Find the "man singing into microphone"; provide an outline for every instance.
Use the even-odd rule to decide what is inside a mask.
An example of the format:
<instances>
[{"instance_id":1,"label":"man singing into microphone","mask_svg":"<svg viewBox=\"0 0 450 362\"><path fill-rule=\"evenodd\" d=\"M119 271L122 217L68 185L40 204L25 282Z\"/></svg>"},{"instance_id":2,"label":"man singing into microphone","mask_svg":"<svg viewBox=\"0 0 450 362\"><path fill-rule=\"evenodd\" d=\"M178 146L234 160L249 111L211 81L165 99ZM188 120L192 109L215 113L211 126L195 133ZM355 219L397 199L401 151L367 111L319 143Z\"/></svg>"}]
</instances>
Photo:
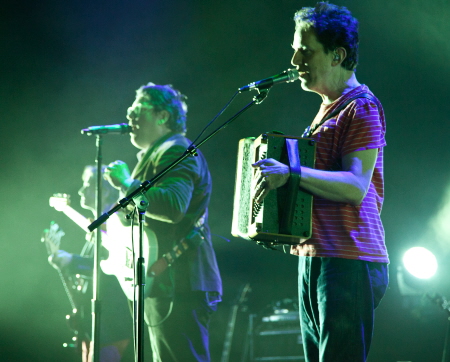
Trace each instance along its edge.
<instances>
[{"instance_id":1,"label":"man singing into microphone","mask_svg":"<svg viewBox=\"0 0 450 362\"><path fill-rule=\"evenodd\" d=\"M204 157L199 151L197 157L190 156L171 170L146 192L145 196L149 203L145 218L146 226L156 234L160 256L168 252L183 239L197 233L197 238L204 241L190 246L172 265L156 278L149 297L145 299L145 319L149 329L154 362L161 361L165 362L174 361L182 362L199 361L210 362L208 325L211 313L215 311L221 299L222 289L221 280L211 240L208 222L208 207L212 188L210 174ZM131 143L137 148L141 150L138 154L139 161L131 174L127 165L121 161L115 161L109 165L105 178L125 195L133 191L144 181L152 178L181 156L191 143L185 137L187 108L184 96L168 85L161 86L150 83L137 90L136 99L128 111L129 124L132 128L131 135Z\"/></svg>"},{"instance_id":2,"label":"man singing into microphone","mask_svg":"<svg viewBox=\"0 0 450 362\"><path fill-rule=\"evenodd\" d=\"M320 2L313 8L303 8L295 14L296 27L292 46L294 50L292 62L299 72L302 89L320 94L322 101L319 112L303 135L316 140L317 148L315 169L301 167L301 178L298 186L314 195L313 212L313 233L310 239L291 248L291 253L299 257L299 286L300 316L305 357L307 362L349 362L366 361L373 333L374 312L385 292L388 282L388 258L380 215L384 196L383 185L383 148L385 144L385 123L383 107L367 86L358 82L355 73L358 57L358 22L345 7ZM272 159L264 159L254 164L261 174L257 196L261 202L269 191L285 185L291 175L289 167Z\"/></svg>"}]
</instances>

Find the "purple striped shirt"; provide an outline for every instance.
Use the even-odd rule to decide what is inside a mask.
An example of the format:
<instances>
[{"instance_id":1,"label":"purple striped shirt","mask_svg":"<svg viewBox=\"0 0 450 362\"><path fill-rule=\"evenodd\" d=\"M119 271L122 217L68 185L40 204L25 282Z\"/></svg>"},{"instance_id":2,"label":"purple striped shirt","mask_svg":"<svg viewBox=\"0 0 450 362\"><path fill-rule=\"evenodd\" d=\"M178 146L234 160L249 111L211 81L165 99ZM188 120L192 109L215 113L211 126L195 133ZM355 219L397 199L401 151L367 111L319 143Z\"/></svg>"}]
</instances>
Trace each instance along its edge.
<instances>
[{"instance_id":1,"label":"purple striped shirt","mask_svg":"<svg viewBox=\"0 0 450 362\"><path fill-rule=\"evenodd\" d=\"M376 148L379 150L371 182L367 194L359 206L335 202L314 196L313 207L313 228L312 237L305 242L299 245L292 246L290 253L301 256L334 257L389 263L389 260L384 240L384 231L380 216L384 197L383 176L383 148L386 144L385 135L386 130L384 112L380 103L375 103L366 98L358 98L352 102L336 116L328 120L313 133L312 138L316 140L317 145L316 162L315 168L320 170L335 171L342 169L341 163L342 157L352 152ZM323 105L312 124L317 123L350 98L362 93L372 94L366 85L362 85L343 95L330 105Z\"/></svg>"}]
</instances>

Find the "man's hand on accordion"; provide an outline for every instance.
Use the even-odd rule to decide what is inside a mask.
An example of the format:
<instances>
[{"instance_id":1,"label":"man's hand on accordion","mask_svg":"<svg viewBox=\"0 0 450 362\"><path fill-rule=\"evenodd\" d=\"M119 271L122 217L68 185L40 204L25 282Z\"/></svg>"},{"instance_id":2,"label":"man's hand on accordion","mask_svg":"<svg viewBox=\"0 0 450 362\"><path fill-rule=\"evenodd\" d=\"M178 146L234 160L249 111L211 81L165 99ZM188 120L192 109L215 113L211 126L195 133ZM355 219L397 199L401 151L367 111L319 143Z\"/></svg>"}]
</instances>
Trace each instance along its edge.
<instances>
[{"instance_id":1,"label":"man's hand on accordion","mask_svg":"<svg viewBox=\"0 0 450 362\"><path fill-rule=\"evenodd\" d=\"M263 159L256 162L251 165L258 170L256 170L255 177L257 180L255 194L255 198L256 202L261 203L266 196L272 190L282 186L288 181L290 174L290 170L288 166L275 160L271 158L269 159Z\"/></svg>"}]
</instances>

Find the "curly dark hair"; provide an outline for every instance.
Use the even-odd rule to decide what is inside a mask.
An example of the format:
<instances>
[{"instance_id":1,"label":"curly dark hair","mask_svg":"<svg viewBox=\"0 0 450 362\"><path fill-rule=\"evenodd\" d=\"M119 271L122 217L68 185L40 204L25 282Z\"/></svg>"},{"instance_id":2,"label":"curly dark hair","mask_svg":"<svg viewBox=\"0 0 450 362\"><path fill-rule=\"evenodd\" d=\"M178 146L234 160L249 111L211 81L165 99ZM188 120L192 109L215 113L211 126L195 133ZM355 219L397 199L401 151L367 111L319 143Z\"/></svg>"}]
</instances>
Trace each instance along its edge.
<instances>
[{"instance_id":1,"label":"curly dark hair","mask_svg":"<svg viewBox=\"0 0 450 362\"><path fill-rule=\"evenodd\" d=\"M167 121L167 125L174 133L186 134L186 122L187 106L186 101L187 97L182 94L177 90L172 87L172 85L157 85L151 82L146 85L141 86L136 92L136 97L144 97L149 96L151 105L152 105L157 113L164 110L169 113L169 118Z\"/></svg>"},{"instance_id":2,"label":"curly dark hair","mask_svg":"<svg viewBox=\"0 0 450 362\"><path fill-rule=\"evenodd\" d=\"M348 70L355 70L358 63L358 47L359 43L358 26L358 22L346 7L334 5L327 2L319 2L313 7L304 7L295 14L294 19L296 23L296 28L311 27L314 29L317 39L323 46L326 53L333 51L339 47L345 48L347 55L342 63L342 67Z\"/></svg>"}]
</instances>

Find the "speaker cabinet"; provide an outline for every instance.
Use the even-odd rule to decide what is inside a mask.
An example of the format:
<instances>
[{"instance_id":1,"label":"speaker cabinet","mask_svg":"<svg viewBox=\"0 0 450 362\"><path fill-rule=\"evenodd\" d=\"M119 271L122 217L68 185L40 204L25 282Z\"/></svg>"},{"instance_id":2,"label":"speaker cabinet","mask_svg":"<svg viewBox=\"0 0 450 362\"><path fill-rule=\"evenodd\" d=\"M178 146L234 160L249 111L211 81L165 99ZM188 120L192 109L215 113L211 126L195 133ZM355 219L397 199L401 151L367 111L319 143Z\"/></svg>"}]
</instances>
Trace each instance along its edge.
<instances>
[{"instance_id":1,"label":"speaker cabinet","mask_svg":"<svg viewBox=\"0 0 450 362\"><path fill-rule=\"evenodd\" d=\"M288 311L278 310L275 314L261 317L256 315L250 315L250 325L252 329L250 345L250 361L275 361L279 362L284 361L305 361L302 340L298 311Z\"/></svg>"}]
</instances>

